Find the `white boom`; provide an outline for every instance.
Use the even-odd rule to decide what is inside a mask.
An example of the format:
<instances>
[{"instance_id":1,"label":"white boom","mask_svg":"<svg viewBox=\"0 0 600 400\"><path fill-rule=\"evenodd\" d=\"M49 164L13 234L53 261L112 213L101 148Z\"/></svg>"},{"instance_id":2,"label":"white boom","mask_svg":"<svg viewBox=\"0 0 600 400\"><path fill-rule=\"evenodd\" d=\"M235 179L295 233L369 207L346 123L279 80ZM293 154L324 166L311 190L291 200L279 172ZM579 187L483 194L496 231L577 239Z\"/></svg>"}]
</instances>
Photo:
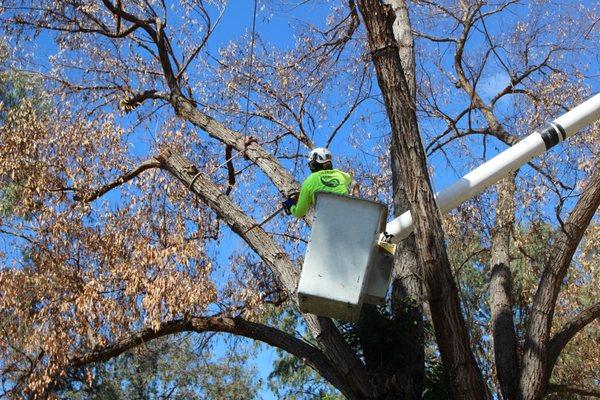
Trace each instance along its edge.
<instances>
[{"instance_id":1,"label":"white boom","mask_svg":"<svg viewBox=\"0 0 600 400\"><path fill-rule=\"evenodd\" d=\"M547 128L540 132L535 132L467 174L449 187L440 191L436 195L436 201L442 213L446 213L494 184L535 157L540 155L558 143L572 136L585 127L600 119L600 93L596 95L551 122ZM413 229L413 221L409 210L387 224L385 232L380 240L397 243L409 236Z\"/></svg>"}]
</instances>

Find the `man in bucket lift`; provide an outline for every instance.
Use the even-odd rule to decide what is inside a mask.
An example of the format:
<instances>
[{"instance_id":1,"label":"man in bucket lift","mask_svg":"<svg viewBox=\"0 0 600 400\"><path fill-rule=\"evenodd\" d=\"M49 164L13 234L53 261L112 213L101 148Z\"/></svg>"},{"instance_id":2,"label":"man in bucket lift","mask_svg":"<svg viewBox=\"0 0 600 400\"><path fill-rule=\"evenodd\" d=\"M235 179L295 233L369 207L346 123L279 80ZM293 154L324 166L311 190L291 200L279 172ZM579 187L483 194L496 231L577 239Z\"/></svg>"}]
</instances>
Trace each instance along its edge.
<instances>
[{"instance_id":1,"label":"man in bucket lift","mask_svg":"<svg viewBox=\"0 0 600 400\"><path fill-rule=\"evenodd\" d=\"M287 215L291 214L298 218L302 218L306 213L308 209L314 202L314 196L317 191L323 191L336 193L346 195L349 193L349 186L352 180L349 174L332 168L332 156L330 151L326 148L315 148L310 153L308 157L308 163L311 173L302 184L300 193L292 196L282 203Z\"/></svg>"}]
</instances>

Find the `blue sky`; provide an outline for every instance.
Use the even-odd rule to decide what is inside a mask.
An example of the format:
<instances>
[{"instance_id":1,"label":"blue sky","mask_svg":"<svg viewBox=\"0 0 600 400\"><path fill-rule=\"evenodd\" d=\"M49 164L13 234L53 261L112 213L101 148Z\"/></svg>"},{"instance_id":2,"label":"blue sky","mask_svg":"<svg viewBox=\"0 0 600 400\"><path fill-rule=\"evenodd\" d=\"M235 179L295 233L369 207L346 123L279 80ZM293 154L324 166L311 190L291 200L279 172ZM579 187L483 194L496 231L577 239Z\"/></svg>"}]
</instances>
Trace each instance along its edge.
<instances>
[{"instance_id":1,"label":"blue sky","mask_svg":"<svg viewBox=\"0 0 600 400\"><path fill-rule=\"evenodd\" d=\"M291 36L293 20L290 19L290 15L306 20L322 21L325 15L322 7L309 3L293 10L290 5L290 14L268 15L269 10L260 5L256 25L257 32L271 42L282 47L290 46L292 42ZM229 41L237 39L245 32L250 31L252 20L253 2L237 0L229 3L221 24L216 30L210 43L209 50L211 54L217 54L218 48L224 45ZM465 171L459 165L457 173L447 167L441 156L437 155L429 159L435 170L433 185L436 190L446 187ZM226 231L222 242L227 244L227 248L221 248L216 252L219 262L224 265L228 264L230 255L246 247L237 237ZM489 97L496 93L499 88L505 85L509 78L504 74L500 72L488 77L480 84L484 97ZM260 351L258 356L254 362L264 380L271 371L271 366L275 356L274 352L269 350ZM44 65L48 61L43 58L52 53L55 49L47 37L41 36L39 41L38 48L43 50L38 53L38 61ZM339 156L349 158L359 156L348 148L346 140L342 137L334 143L333 150ZM488 159L496 152L506 147L495 142L487 154ZM142 141L134 142L136 149L141 153L147 152L147 148ZM273 393L265 389L260 393L263 399L274 399ZM299 180L306 175L307 170L298 170L296 176ZM374 124L371 128L375 133L382 126L378 124ZM511 103L502 103L502 107L511 108ZM112 193L112 201L118 201L117 195ZM596 81L593 86L597 90L600 86ZM588 1L583 4L596 4Z\"/></svg>"}]
</instances>

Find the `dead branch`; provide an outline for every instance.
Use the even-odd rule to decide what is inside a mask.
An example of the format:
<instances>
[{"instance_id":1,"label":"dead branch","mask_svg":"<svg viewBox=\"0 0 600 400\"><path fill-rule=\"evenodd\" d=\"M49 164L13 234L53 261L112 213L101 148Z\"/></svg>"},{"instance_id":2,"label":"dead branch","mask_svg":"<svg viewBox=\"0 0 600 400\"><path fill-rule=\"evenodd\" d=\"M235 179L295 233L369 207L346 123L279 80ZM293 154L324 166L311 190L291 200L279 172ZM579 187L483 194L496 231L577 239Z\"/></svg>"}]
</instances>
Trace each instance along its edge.
<instances>
[{"instance_id":1,"label":"dead branch","mask_svg":"<svg viewBox=\"0 0 600 400\"><path fill-rule=\"evenodd\" d=\"M143 162L133 170L128 172L111 182L94 190L87 192L81 191L72 198L76 201L87 202L93 201L107 193L109 191L127 182L136 177L146 170L154 168L160 168L161 164L157 159L152 158Z\"/></svg>"},{"instance_id":2,"label":"dead branch","mask_svg":"<svg viewBox=\"0 0 600 400\"><path fill-rule=\"evenodd\" d=\"M232 146L226 144L225 149L225 156L228 174L228 184L225 194L229 195L235 184L236 183L235 172L232 159Z\"/></svg>"},{"instance_id":3,"label":"dead branch","mask_svg":"<svg viewBox=\"0 0 600 400\"><path fill-rule=\"evenodd\" d=\"M297 300L296 292L299 275L298 271L283 249L261 228L249 229L256 225L256 221L251 218L226 196L210 178L196 168L194 164L174 151L167 149L157 157L163 167L177 179L184 184L216 213L218 217L222 220L254 250L269 267L290 298ZM331 320L310 314L304 314L305 321L312 335L328 357L345 378L348 386L351 390L348 395L352 398L364 398L366 393L372 393L373 389L362 364Z\"/></svg>"},{"instance_id":4,"label":"dead branch","mask_svg":"<svg viewBox=\"0 0 600 400\"><path fill-rule=\"evenodd\" d=\"M213 332L220 332L229 333L260 341L284 350L301 359L350 398L356 398L346 383L344 377L338 374L336 369L326 357L322 351L306 342L275 328L266 325L248 321L240 317L230 318L222 316L215 316L211 317L194 317L169 321L161 324L157 329L148 328L121 339L110 345L95 349L79 357L71 358L69 367L79 368L95 362L107 361L131 349L154 339L181 332L194 332L198 333Z\"/></svg>"},{"instance_id":5,"label":"dead branch","mask_svg":"<svg viewBox=\"0 0 600 400\"><path fill-rule=\"evenodd\" d=\"M562 326L560 330L552 337L548 346L548 376L551 376L551 373L561 352L571 339L579 332L589 324L600 317L600 302L597 302L579 313Z\"/></svg>"}]
</instances>

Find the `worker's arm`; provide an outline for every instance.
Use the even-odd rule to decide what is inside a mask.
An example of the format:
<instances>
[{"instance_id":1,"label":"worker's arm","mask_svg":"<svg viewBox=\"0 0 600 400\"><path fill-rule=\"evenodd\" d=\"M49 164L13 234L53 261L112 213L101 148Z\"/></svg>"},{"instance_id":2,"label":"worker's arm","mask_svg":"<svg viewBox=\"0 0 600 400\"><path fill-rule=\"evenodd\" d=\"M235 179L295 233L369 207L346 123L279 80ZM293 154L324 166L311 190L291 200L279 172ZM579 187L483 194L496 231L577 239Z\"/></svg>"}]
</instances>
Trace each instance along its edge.
<instances>
[{"instance_id":1,"label":"worker's arm","mask_svg":"<svg viewBox=\"0 0 600 400\"><path fill-rule=\"evenodd\" d=\"M348 187L350 186L353 180L351 175L345 172L341 171L338 171L341 173L345 180L344 184Z\"/></svg>"},{"instance_id":2,"label":"worker's arm","mask_svg":"<svg viewBox=\"0 0 600 400\"><path fill-rule=\"evenodd\" d=\"M300 218L304 217L308 209L313 202L314 186L311 178L314 176L310 175L303 183L301 188L299 197L296 205L291 207L291 212L295 217Z\"/></svg>"}]
</instances>

